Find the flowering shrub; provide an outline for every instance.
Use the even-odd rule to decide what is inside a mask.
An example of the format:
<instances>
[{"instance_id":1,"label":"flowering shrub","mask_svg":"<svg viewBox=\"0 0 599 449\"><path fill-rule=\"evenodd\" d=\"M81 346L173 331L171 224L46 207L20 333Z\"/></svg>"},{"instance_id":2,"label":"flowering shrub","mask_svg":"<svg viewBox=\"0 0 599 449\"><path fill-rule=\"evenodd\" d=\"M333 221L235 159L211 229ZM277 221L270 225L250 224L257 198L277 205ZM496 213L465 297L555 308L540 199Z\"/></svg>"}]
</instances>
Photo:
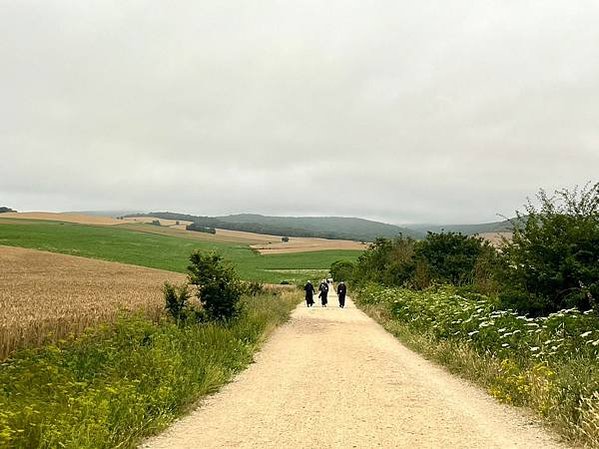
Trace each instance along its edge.
<instances>
[{"instance_id":1,"label":"flowering shrub","mask_svg":"<svg viewBox=\"0 0 599 449\"><path fill-rule=\"evenodd\" d=\"M565 433L599 446L599 424L596 419L599 407L599 316L592 310L580 311L575 308L561 310L544 317L533 318L521 315L510 309L502 310L497 300L479 294L460 295L455 288L447 287L422 292L405 289L387 288L371 284L360 290L358 303L368 309L385 309L388 319L401 326L402 331L427 337L421 341L432 342L437 348L427 348L425 343L417 348L460 371L467 376L483 383L494 397L512 404L530 406L553 423L561 426ZM465 347L479 362L470 365L454 360L463 357ZM439 348L444 348L445 353L440 353Z\"/></svg>"}]
</instances>

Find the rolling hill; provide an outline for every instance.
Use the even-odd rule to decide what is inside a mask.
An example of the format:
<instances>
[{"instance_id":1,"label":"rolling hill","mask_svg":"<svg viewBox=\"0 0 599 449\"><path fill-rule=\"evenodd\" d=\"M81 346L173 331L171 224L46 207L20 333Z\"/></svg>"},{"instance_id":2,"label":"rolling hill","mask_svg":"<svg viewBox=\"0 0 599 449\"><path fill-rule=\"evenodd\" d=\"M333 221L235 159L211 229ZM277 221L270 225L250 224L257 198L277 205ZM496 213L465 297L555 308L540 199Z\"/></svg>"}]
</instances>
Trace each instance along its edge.
<instances>
[{"instance_id":1,"label":"rolling hill","mask_svg":"<svg viewBox=\"0 0 599 449\"><path fill-rule=\"evenodd\" d=\"M198 216L168 212L152 212L147 214L134 214L128 216L150 216L165 219L187 221L192 221L203 226L216 228L292 237L313 237L362 241L372 241L379 237L394 237L400 234L416 238L422 237L425 233L403 227L365 219L349 217L289 217L267 216L256 214L240 214L216 217Z\"/></svg>"},{"instance_id":2,"label":"rolling hill","mask_svg":"<svg viewBox=\"0 0 599 449\"><path fill-rule=\"evenodd\" d=\"M467 235L504 232L510 232L513 228L512 223L508 220L504 220L502 221L476 224L451 224L441 225L423 224L411 225L410 228L418 232L424 233L429 232L433 232L437 233L445 231L446 232L458 232Z\"/></svg>"}]
</instances>

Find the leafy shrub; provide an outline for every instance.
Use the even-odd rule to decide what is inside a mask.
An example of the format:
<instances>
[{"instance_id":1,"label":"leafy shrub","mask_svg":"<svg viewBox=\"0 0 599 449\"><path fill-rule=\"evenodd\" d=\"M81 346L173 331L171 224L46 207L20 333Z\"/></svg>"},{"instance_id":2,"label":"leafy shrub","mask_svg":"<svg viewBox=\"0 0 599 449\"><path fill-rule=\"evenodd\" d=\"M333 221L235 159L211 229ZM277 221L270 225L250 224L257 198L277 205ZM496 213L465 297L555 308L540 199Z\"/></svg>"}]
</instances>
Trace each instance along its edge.
<instances>
[{"instance_id":1,"label":"leafy shrub","mask_svg":"<svg viewBox=\"0 0 599 449\"><path fill-rule=\"evenodd\" d=\"M555 191L555 197L550 197L542 189L537 196L541 206L535 207L530 201L525 208L525 214L518 213L518 220L514 221L514 234L511 242L507 242L503 251L503 268L500 273L503 286L501 297L506 307L513 307L521 311L538 315L556 311L563 308L577 307L583 311L596 306L599 298L599 183L580 189Z\"/></svg>"},{"instance_id":2,"label":"leafy shrub","mask_svg":"<svg viewBox=\"0 0 599 449\"><path fill-rule=\"evenodd\" d=\"M289 237L285 236L281 238L282 242L286 243L289 242L290 238L289 240Z\"/></svg>"},{"instance_id":3,"label":"leafy shrub","mask_svg":"<svg viewBox=\"0 0 599 449\"><path fill-rule=\"evenodd\" d=\"M353 262L345 260L340 260L335 262L331 265L330 272L333 280L337 282L342 281L348 281L353 278L355 268L355 264Z\"/></svg>"},{"instance_id":4,"label":"leafy shrub","mask_svg":"<svg viewBox=\"0 0 599 449\"><path fill-rule=\"evenodd\" d=\"M223 261L223 257L214 252L204 253L196 250L190 257L190 264L188 268L190 284L197 286L197 296L208 318L212 320L226 320L235 317L239 311L239 301L243 291L243 287L235 271L231 265Z\"/></svg>"},{"instance_id":5,"label":"leafy shrub","mask_svg":"<svg viewBox=\"0 0 599 449\"><path fill-rule=\"evenodd\" d=\"M243 293L249 296L256 296L264 293L265 289L263 284L259 282L252 281L250 282L243 282L242 285L243 289Z\"/></svg>"},{"instance_id":6,"label":"leafy shrub","mask_svg":"<svg viewBox=\"0 0 599 449\"><path fill-rule=\"evenodd\" d=\"M355 280L361 283L372 281L391 286L400 286L423 289L434 283L448 283L456 285L464 285L476 282L484 286L483 276L491 277L491 266L496 264L496 250L481 238L473 236L467 236L457 233L428 233L426 239L419 241L401 236L392 240L378 239L361 255L353 272Z\"/></svg>"},{"instance_id":7,"label":"leafy shrub","mask_svg":"<svg viewBox=\"0 0 599 449\"><path fill-rule=\"evenodd\" d=\"M178 321L187 319L187 314L186 314L188 302L191 295L187 284L177 286L173 285L168 282L164 282L163 290L165 301L165 308L171 317Z\"/></svg>"},{"instance_id":8,"label":"leafy shrub","mask_svg":"<svg viewBox=\"0 0 599 449\"><path fill-rule=\"evenodd\" d=\"M417 259L425 263L428 267L431 279L440 283L449 283L455 285L462 285L472 283L474 279L474 270L478 259L485 252L489 253L494 251L490 244L479 237L463 235L459 233L433 233L429 232L426 238L415 245L415 254Z\"/></svg>"},{"instance_id":9,"label":"leafy shrub","mask_svg":"<svg viewBox=\"0 0 599 449\"><path fill-rule=\"evenodd\" d=\"M392 240L382 238L376 239L362 255L358 259L355 271L355 279L359 282L370 281L379 282L386 285L408 285L415 273L416 262L414 256L414 249L416 242L412 239L401 236Z\"/></svg>"}]
</instances>

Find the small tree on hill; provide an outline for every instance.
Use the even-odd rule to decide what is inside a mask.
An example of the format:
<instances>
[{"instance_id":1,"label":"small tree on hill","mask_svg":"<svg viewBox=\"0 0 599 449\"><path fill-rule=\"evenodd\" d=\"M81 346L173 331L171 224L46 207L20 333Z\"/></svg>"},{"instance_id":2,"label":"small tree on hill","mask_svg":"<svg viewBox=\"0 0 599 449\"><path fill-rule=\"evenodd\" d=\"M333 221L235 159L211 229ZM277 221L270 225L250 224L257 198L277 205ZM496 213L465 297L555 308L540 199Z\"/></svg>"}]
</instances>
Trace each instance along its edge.
<instances>
[{"instance_id":1,"label":"small tree on hill","mask_svg":"<svg viewBox=\"0 0 599 449\"><path fill-rule=\"evenodd\" d=\"M286 243L289 242L289 237L285 236L281 238L282 242Z\"/></svg>"},{"instance_id":2,"label":"small tree on hill","mask_svg":"<svg viewBox=\"0 0 599 449\"><path fill-rule=\"evenodd\" d=\"M239 301L243 291L242 286L233 267L223 261L222 256L214 252L203 253L196 250L190 257L190 263L188 267L190 284L197 286L197 292L198 298L204 309L208 318L214 320L226 320L235 317L239 311Z\"/></svg>"}]
</instances>

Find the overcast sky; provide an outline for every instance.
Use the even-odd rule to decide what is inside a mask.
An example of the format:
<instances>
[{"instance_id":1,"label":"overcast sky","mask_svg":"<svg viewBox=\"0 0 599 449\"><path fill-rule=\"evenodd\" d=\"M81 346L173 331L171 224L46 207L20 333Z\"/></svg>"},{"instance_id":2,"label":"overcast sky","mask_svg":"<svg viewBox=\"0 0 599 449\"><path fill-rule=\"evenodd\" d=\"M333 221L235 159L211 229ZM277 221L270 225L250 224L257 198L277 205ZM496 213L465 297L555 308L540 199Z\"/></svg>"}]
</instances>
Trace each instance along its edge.
<instances>
[{"instance_id":1,"label":"overcast sky","mask_svg":"<svg viewBox=\"0 0 599 449\"><path fill-rule=\"evenodd\" d=\"M577 0L298 0L56 1L0 0L0 204L22 210L79 210L106 209L169 210L201 214L248 212L274 214L363 216L391 222L462 223L496 220L498 214L510 215L541 187L551 189L599 180L599 0Z\"/></svg>"}]
</instances>

